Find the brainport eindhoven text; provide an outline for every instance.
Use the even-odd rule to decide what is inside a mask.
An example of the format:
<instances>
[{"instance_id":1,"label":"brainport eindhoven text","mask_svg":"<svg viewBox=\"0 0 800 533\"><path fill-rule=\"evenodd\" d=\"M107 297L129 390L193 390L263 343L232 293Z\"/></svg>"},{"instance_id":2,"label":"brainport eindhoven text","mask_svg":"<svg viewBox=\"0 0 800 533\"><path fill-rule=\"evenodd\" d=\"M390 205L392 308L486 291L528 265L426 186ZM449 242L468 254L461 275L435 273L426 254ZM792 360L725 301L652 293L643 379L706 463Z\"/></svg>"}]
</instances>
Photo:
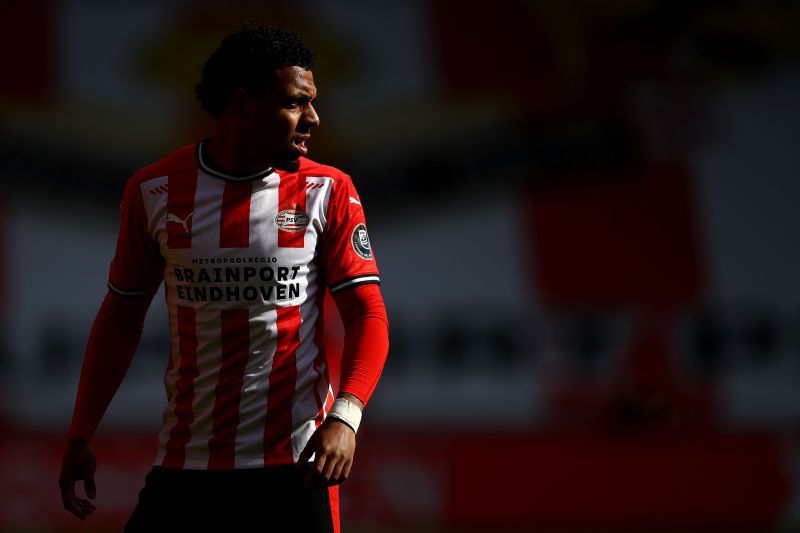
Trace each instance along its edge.
<instances>
[{"instance_id":1,"label":"brainport eindhoven text","mask_svg":"<svg viewBox=\"0 0 800 533\"><path fill-rule=\"evenodd\" d=\"M238 264L234 266L214 267L177 267L173 269L176 281L175 291L179 299L187 301L253 301L257 300L272 301L289 300L300 296L300 283L296 280L301 266L286 266L266 265L251 266Z\"/></svg>"}]
</instances>

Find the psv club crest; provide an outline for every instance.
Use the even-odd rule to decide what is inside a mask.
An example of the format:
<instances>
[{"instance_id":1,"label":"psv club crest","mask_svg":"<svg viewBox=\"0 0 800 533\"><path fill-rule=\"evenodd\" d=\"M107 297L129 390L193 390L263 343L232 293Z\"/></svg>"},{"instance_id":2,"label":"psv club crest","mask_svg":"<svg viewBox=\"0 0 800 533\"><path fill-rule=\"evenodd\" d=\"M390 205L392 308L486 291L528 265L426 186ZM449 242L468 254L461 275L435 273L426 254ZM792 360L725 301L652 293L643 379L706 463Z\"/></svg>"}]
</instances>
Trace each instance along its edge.
<instances>
[{"instance_id":1,"label":"psv club crest","mask_svg":"<svg viewBox=\"0 0 800 533\"><path fill-rule=\"evenodd\" d=\"M279 212L274 219L274 223L277 228L284 231L293 232L299 232L304 230L309 224L309 216L303 211L295 209L287 209Z\"/></svg>"},{"instance_id":2,"label":"psv club crest","mask_svg":"<svg viewBox=\"0 0 800 533\"><path fill-rule=\"evenodd\" d=\"M372 260L372 252L366 227L362 222L354 228L351 238L352 246L357 254L364 259L368 260Z\"/></svg>"}]
</instances>

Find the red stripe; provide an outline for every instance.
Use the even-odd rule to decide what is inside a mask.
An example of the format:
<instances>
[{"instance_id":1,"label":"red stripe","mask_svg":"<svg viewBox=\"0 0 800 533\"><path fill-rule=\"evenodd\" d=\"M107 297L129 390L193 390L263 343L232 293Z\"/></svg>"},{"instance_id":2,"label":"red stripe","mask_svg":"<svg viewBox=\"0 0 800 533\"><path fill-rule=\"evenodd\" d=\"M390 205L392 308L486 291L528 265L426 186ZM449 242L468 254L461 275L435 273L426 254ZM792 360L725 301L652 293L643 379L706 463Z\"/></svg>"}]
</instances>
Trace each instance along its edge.
<instances>
[{"instance_id":1,"label":"red stripe","mask_svg":"<svg viewBox=\"0 0 800 533\"><path fill-rule=\"evenodd\" d=\"M299 346L299 329L301 322L299 306L277 307L277 344L272 367L269 377L269 383L264 438L265 462L269 460L269 456L292 454L291 440L292 424L292 399L295 392L296 372L296 351Z\"/></svg>"},{"instance_id":2,"label":"red stripe","mask_svg":"<svg viewBox=\"0 0 800 533\"><path fill-rule=\"evenodd\" d=\"M306 186L305 177L296 174L284 175L281 172L281 180L279 186L279 213L286 210L297 210L305 213L306 207ZM281 247L304 248L304 244L305 228L300 231L287 231L278 228L278 245Z\"/></svg>"},{"instance_id":3,"label":"red stripe","mask_svg":"<svg viewBox=\"0 0 800 533\"><path fill-rule=\"evenodd\" d=\"M179 172L168 174L167 213L166 229L167 233L167 246L171 249L180 249L191 248L192 221L194 214L194 202L197 183L197 174L195 169L190 172Z\"/></svg>"},{"instance_id":4,"label":"red stripe","mask_svg":"<svg viewBox=\"0 0 800 533\"><path fill-rule=\"evenodd\" d=\"M213 435L209 442L209 469L231 469L235 467L235 444L236 432L239 422L239 410L243 377L250 352L249 331L249 311L245 309L221 310L222 364L219 373L219 380L215 389L215 401L213 411Z\"/></svg>"},{"instance_id":5,"label":"red stripe","mask_svg":"<svg viewBox=\"0 0 800 533\"><path fill-rule=\"evenodd\" d=\"M341 533L340 523L339 500L339 485L328 487L328 492L332 524L334 533Z\"/></svg>"},{"instance_id":6,"label":"red stripe","mask_svg":"<svg viewBox=\"0 0 800 533\"><path fill-rule=\"evenodd\" d=\"M249 246L249 223L252 182L239 183L226 181L223 196L223 201L221 211L220 242L220 248L243 248Z\"/></svg>"},{"instance_id":7,"label":"red stripe","mask_svg":"<svg viewBox=\"0 0 800 533\"><path fill-rule=\"evenodd\" d=\"M183 468L185 455L185 447L191 438L190 427L194 419L192 407L194 396L193 381L198 376L197 359L197 342L196 333L195 310L187 307L177 306L180 363L177 380L175 385L176 393L174 400L175 406L176 425L171 429L169 438L165 446L166 453L161 466L172 468Z\"/></svg>"}]
</instances>

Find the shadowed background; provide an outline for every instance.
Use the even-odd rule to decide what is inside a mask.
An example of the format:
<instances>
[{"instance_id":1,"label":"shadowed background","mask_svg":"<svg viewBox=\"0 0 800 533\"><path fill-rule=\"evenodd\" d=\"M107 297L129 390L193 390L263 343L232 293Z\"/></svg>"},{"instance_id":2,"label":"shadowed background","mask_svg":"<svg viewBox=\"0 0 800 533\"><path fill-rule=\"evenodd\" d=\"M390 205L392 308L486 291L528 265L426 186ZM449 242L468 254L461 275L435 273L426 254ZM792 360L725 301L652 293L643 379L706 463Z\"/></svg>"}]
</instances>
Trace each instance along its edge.
<instances>
[{"instance_id":1,"label":"shadowed background","mask_svg":"<svg viewBox=\"0 0 800 533\"><path fill-rule=\"evenodd\" d=\"M794 530L800 526L800 247L798 124L800 120L800 3L792 1L512 1L478 4L440 0L311 2L289 8L267 2L112 2L32 0L10 9L0 24L3 81L0 85L0 249L4 255L0 277L0 529L120 528L132 508L155 453L169 344L163 297L155 297L137 356L96 437L98 513L84 524L61 509L56 480L87 335L106 288L123 183L135 170L213 131L192 93L203 62L224 35L248 20L293 26L316 52L321 126L313 135L310 157L351 173L364 203L391 323L391 349L384 375L366 412L353 474L341 493L343 521L356 531L601 531Z\"/></svg>"}]
</instances>

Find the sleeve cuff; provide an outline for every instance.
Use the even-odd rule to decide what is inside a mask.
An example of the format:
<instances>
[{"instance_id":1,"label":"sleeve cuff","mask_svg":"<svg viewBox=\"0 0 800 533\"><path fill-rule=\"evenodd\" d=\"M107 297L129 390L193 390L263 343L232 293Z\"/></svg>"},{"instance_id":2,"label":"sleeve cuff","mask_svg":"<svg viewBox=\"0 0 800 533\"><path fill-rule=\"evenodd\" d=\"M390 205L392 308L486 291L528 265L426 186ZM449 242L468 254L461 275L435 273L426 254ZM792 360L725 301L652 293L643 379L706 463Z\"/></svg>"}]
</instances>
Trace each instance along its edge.
<instances>
[{"instance_id":1,"label":"sleeve cuff","mask_svg":"<svg viewBox=\"0 0 800 533\"><path fill-rule=\"evenodd\" d=\"M352 278L330 286L330 291L332 294L346 288L353 287L365 284L380 284L380 280L379 275L364 275Z\"/></svg>"},{"instance_id":2,"label":"sleeve cuff","mask_svg":"<svg viewBox=\"0 0 800 533\"><path fill-rule=\"evenodd\" d=\"M144 296L148 294L148 291L144 291L138 290L140 291L132 290L134 291L122 289L116 286L109 280L107 284L109 289L118 294L124 296Z\"/></svg>"}]
</instances>

